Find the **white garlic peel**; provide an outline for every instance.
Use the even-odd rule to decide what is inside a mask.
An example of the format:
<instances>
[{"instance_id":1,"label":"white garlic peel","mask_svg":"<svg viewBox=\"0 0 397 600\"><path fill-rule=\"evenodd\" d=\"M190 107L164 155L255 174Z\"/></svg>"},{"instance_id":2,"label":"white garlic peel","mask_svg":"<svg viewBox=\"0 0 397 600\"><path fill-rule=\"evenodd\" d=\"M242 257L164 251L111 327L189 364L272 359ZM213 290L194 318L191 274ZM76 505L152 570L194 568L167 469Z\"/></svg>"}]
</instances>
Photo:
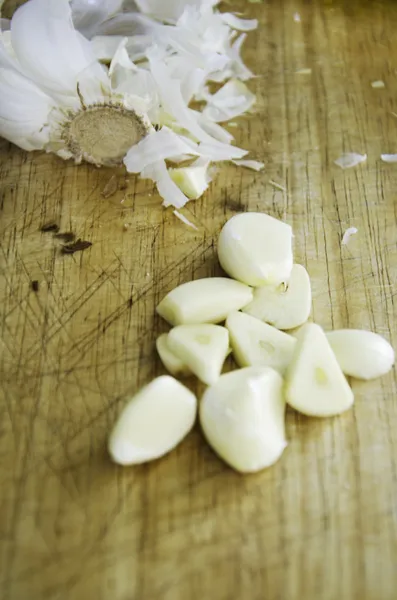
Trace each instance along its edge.
<instances>
[{"instance_id":1,"label":"white garlic peel","mask_svg":"<svg viewBox=\"0 0 397 600\"><path fill-rule=\"evenodd\" d=\"M205 384L210 385L216 382L220 375L226 357L229 353L229 335L227 330L223 327L211 324L202 324L198 325L180 325L171 330L168 336L168 345L170 349L189 369L194 374Z\"/></svg>"},{"instance_id":2,"label":"white garlic peel","mask_svg":"<svg viewBox=\"0 0 397 600\"><path fill-rule=\"evenodd\" d=\"M271 367L279 372L283 375L292 358L296 343L296 338L281 331L247 314L239 312L233 312L228 317L226 321L226 326L229 331L231 347L233 351L233 355L237 363L241 367L256 366L264 366Z\"/></svg>"},{"instance_id":3,"label":"white garlic peel","mask_svg":"<svg viewBox=\"0 0 397 600\"><path fill-rule=\"evenodd\" d=\"M320 326L312 323L308 323L302 327L297 336L297 342L292 360L286 373L285 388L285 395L287 403L299 412L309 416L323 417L334 416L346 411L353 405L354 395L338 363L325 334Z\"/></svg>"},{"instance_id":4,"label":"white garlic peel","mask_svg":"<svg viewBox=\"0 0 397 600\"><path fill-rule=\"evenodd\" d=\"M233 278L246 284L257 287L269 284L277 285L289 281L293 264L292 243L292 230L289 225L266 214L260 213L244 213L235 216L228 220L221 231L218 242L218 255L220 263L225 272Z\"/></svg>"},{"instance_id":5,"label":"white garlic peel","mask_svg":"<svg viewBox=\"0 0 397 600\"><path fill-rule=\"evenodd\" d=\"M191 374L190 370L170 349L168 343L168 334L165 333L159 336L156 341L156 345L157 351L162 362L164 366L169 373L174 376L187 376Z\"/></svg>"},{"instance_id":6,"label":"white garlic peel","mask_svg":"<svg viewBox=\"0 0 397 600\"><path fill-rule=\"evenodd\" d=\"M305 323L310 315L312 299L310 279L306 269L301 265L294 263L288 284L270 285L263 286L255 289L253 293L253 301L242 310L244 312L270 324L278 329L286 330L295 328Z\"/></svg>"},{"instance_id":7,"label":"white garlic peel","mask_svg":"<svg viewBox=\"0 0 397 600\"><path fill-rule=\"evenodd\" d=\"M150 383L128 402L118 419L109 438L108 449L113 461L121 465L128 465L139 464L159 458L169 452L179 444L192 428L196 417L197 409L197 400L194 394L179 382L170 376L161 376Z\"/></svg>"},{"instance_id":8,"label":"white garlic peel","mask_svg":"<svg viewBox=\"0 0 397 600\"><path fill-rule=\"evenodd\" d=\"M157 307L157 313L172 325L210 323L218 323L224 320L230 312L241 309L253 300L252 289L242 283L225 278L208 278L192 281L179 286L167 294Z\"/></svg>"},{"instance_id":9,"label":"white garlic peel","mask_svg":"<svg viewBox=\"0 0 397 600\"><path fill-rule=\"evenodd\" d=\"M255 472L270 466L279 459L287 444L285 437L285 403L282 392L282 378L277 372L269 368L251 367L222 375L216 384L206 390L200 405L200 422L205 436L209 444L222 459L236 470L243 473Z\"/></svg>"},{"instance_id":10,"label":"white garlic peel","mask_svg":"<svg viewBox=\"0 0 397 600\"><path fill-rule=\"evenodd\" d=\"M342 370L346 375L365 380L368 380L379 377L389 372L395 361L395 354L393 349L389 342L378 334L365 330L344 329L332 331L327 333L327 338L330 345Z\"/></svg>"}]
</instances>

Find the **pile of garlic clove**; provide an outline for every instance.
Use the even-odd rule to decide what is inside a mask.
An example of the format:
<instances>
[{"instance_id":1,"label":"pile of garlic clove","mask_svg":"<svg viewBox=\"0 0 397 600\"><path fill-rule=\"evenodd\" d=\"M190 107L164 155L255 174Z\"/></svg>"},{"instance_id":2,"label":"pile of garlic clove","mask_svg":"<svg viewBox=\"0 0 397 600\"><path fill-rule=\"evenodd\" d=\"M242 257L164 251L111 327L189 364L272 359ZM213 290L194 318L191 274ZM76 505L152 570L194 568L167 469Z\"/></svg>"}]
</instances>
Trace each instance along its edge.
<instances>
[{"instance_id":1,"label":"pile of garlic clove","mask_svg":"<svg viewBox=\"0 0 397 600\"><path fill-rule=\"evenodd\" d=\"M292 230L289 225L263 213L245 213L232 217L222 229L218 244L218 255L222 267L229 277L205 278L180 285L166 296L157 307L158 314L171 324L172 329L158 338L156 344L160 359L171 376L158 377L130 400L122 412L110 436L109 451L114 462L124 465L139 464L162 456L172 450L191 431L198 411L201 426L208 443L225 462L239 472L255 472L272 465L280 458L287 444L285 429L285 413L287 404L300 413L315 417L336 416L353 406L354 396L345 375L368 380L383 375L392 368L395 358L394 349L382 336L368 331L343 329L325 333L319 325L307 322L311 309L311 288L309 275L304 267L293 263ZM208 386L198 407L197 397L175 378L194 375ZM239 369L222 375L223 362L231 351Z\"/></svg>"}]
</instances>

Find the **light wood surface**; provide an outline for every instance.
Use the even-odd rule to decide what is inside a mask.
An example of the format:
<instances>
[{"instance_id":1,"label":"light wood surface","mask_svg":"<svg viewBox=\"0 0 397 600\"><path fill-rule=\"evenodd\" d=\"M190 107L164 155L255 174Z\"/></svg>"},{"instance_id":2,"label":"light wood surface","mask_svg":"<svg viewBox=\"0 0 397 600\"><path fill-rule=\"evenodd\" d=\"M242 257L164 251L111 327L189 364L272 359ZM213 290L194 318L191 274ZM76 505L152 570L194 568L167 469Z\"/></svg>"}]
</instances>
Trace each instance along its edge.
<instances>
[{"instance_id":1,"label":"light wood surface","mask_svg":"<svg viewBox=\"0 0 397 600\"><path fill-rule=\"evenodd\" d=\"M396 54L397 6L395 2L272 0L262 3L237 3L232 6L260 19L260 29L251 35L246 52L247 63L261 75L251 83L258 96L257 114L239 120L236 140L267 164L262 174L224 165L204 199L190 204L184 214L199 227L195 232L164 210L152 186L129 175L126 188L105 199L101 193L112 175L124 183L124 171L72 165L51 156L25 153L1 141L0 196L1 339L0 372L0 586L2 600L393 600L397 593L397 411L395 371L377 382L352 382L356 398L354 409L338 419L314 420L287 412L288 448L278 465L255 476L239 476L219 461L205 443L198 428L175 451L162 460L135 469L112 466L106 452L106 438L127 397L163 370L154 351L155 337L167 327L153 312L165 292L183 281L221 273L216 258L216 238L225 219L243 210L259 210L287 220L294 227L296 260L306 265L313 281L313 319L326 328L351 327L368 328L386 336L397 347L396 313L397 247L396 209L397 166L381 163L380 153L397 153L397 64ZM92 242L92 247L74 255L61 255L59 242L39 228L50 220ZM344 150L368 154L367 163L344 172L332 163ZM342 233L351 225L360 230L346 247L341 247ZM372 89L373 80L384 80L385 89ZM39 281L37 293L30 288L33 280Z\"/></svg>"}]
</instances>

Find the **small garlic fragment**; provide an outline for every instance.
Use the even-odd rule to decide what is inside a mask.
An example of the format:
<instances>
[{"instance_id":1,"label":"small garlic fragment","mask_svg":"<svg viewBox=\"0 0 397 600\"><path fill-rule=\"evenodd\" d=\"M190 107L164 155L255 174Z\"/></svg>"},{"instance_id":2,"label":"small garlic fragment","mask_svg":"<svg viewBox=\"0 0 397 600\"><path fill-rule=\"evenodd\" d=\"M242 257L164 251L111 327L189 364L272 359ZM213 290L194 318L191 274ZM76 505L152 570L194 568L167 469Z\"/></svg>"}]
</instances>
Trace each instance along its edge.
<instances>
[{"instance_id":1,"label":"small garlic fragment","mask_svg":"<svg viewBox=\"0 0 397 600\"><path fill-rule=\"evenodd\" d=\"M206 324L198 325L181 325L176 327L169 332L167 342L170 349L190 370L194 374L203 382L208 385L215 383L220 376L223 364L229 352L229 337L227 329L218 325Z\"/></svg>"},{"instance_id":2,"label":"small garlic fragment","mask_svg":"<svg viewBox=\"0 0 397 600\"><path fill-rule=\"evenodd\" d=\"M222 459L236 470L242 472L255 472L270 466L279 459L287 444L285 437L285 403L282 392L282 377L271 368L252 367L222 375L216 384L206 390L200 405L200 421L205 436L209 444Z\"/></svg>"},{"instance_id":3,"label":"small garlic fragment","mask_svg":"<svg viewBox=\"0 0 397 600\"><path fill-rule=\"evenodd\" d=\"M351 168L356 166L366 161L368 159L366 154L362 155L357 153L352 152L350 153L346 153L342 154L339 158L334 161L336 165L343 169Z\"/></svg>"},{"instance_id":4,"label":"small garlic fragment","mask_svg":"<svg viewBox=\"0 0 397 600\"><path fill-rule=\"evenodd\" d=\"M227 221L220 234L218 242L218 255L220 263L225 272L236 280L256 287L271 283L276 285L289 280L293 264L292 245L292 230L289 225L266 214L253 212L238 214Z\"/></svg>"},{"instance_id":5,"label":"small garlic fragment","mask_svg":"<svg viewBox=\"0 0 397 600\"><path fill-rule=\"evenodd\" d=\"M162 362L164 366L171 375L176 376L187 376L191 374L190 370L170 349L168 343L168 334L164 333L159 336L156 341L156 345L157 351Z\"/></svg>"},{"instance_id":6,"label":"small garlic fragment","mask_svg":"<svg viewBox=\"0 0 397 600\"><path fill-rule=\"evenodd\" d=\"M252 289L242 283L221 277L201 279L182 284L167 294L157 307L157 313L172 325L210 323L217 323L223 321L230 312L241 309L252 301Z\"/></svg>"},{"instance_id":7,"label":"small garlic fragment","mask_svg":"<svg viewBox=\"0 0 397 600\"><path fill-rule=\"evenodd\" d=\"M287 403L299 412L309 416L324 417L337 415L349 409L354 401L354 395L347 381L344 376L325 334L321 327L312 323L308 323L301 328L297 335L297 342L292 360L286 374L285 394Z\"/></svg>"},{"instance_id":8,"label":"small garlic fragment","mask_svg":"<svg viewBox=\"0 0 397 600\"><path fill-rule=\"evenodd\" d=\"M380 89L385 88L385 84L384 81L381 80L371 81L371 87L375 89Z\"/></svg>"},{"instance_id":9,"label":"small garlic fragment","mask_svg":"<svg viewBox=\"0 0 397 600\"><path fill-rule=\"evenodd\" d=\"M226 322L226 326L229 331L231 347L233 351L233 355L237 363L241 367L256 366L264 366L271 367L279 372L283 374L291 361L296 343L296 339L292 336L285 333L247 314L239 312L234 312L229 315Z\"/></svg>"},{"instance_id":10,"label":"small garlic fragment","mask_svg":"<svg viewBox=\"0 0 397 600\"><path fill-rule=\"evenodd\" d=\"M242 310L244 312L270 324L279 329L284 330L292 329L301 325L306 322L310 314L312 297L310 279L306 270L302 265L294 264L289 281L288 286L283 283L277 286L271 285L263 286L255 289L253 293L253 301Z\"/></svg>"},{"instance_id":11,"label":"small garlic fragment","mask_svg":"<svg viewBox=\"0 0 397 600\"><path fill-rule=\"evenodd\" d=\"M389 342L378 334L364 330L343 329L332 331L327 333L327 338L330 345L342 370L346 375L366 380L372 379L383 375L390 371L395 361L395 354L393 349Z\"/></svg>"},{"instance_id":12,"label":"small garlic fragment","mask_svg":"<svg viewBox=\"0 0 397 600\"><path fill-rule=\"evenodd\" d=\"M355 227L349 227L344 233L342 238L341 245L344 246L348 244L352 235L354 235L358 233L358 229Z\"/></svg>"},{"instance_id":13,"label":"small garlic fragment","mask_svg":"<svg viewBox=\"0 0 397 600\"><path fill-rule=\"evenodd\" d=\"M161 376L154 380L140 391L129 401L121 413L111 433L108 444L109 452L114 462L123 465L139 464L159 458L172 450L187 434L192 428L196 417L197 407L197 400L194 394L179 382L170 376Z\"/></svg>"}]
</instances>

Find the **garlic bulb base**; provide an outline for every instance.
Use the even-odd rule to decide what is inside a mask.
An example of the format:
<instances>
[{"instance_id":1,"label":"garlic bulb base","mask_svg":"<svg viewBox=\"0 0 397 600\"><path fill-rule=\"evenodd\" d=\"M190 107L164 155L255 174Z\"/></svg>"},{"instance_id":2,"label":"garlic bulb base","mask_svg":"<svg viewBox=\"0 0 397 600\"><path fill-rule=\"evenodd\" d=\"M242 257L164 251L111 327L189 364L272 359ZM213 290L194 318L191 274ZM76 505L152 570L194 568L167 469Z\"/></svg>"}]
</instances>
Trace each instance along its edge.
<instances>
[{"instance_id":1,"label":"garlic bulb base","mask_svg":"<svg viewBox=\"0 0 397 600\"><path fill-rule=\"evenodd\" d=\"M122 164L123 158L128 150L146 136L150 128L150 123L143 117L132 110L128 110L122 104L109 103L109 104L85 106L67 120L64 124L61 136L68 150L77 162L85 161L100 166L114 166Z\"/></svg>"}]
</instances>

